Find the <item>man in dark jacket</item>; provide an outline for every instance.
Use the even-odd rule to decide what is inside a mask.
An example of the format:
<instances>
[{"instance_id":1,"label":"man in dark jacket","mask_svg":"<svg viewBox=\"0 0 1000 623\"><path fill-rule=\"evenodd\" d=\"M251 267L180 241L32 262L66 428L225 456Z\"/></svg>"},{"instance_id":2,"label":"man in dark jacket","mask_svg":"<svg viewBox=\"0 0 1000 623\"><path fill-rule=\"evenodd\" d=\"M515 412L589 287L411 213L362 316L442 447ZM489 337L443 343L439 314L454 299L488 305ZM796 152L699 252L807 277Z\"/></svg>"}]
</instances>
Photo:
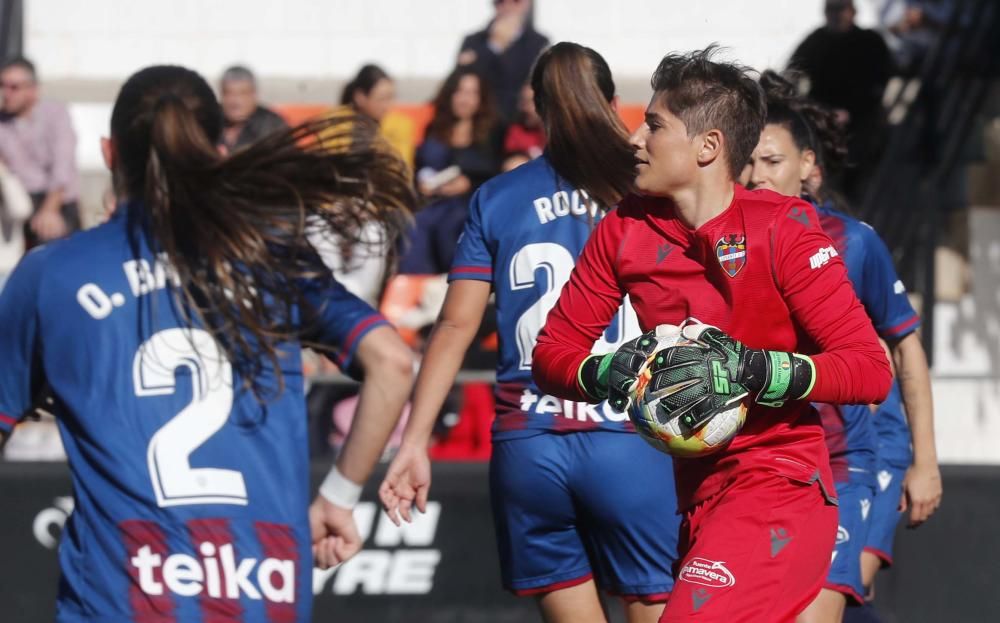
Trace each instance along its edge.
<instances>
[{"instance_id":1,"label":"man in dark jacket","mask_svg":"<svg viewBox=\"0 0 1000 623\"><path fill-rule=\"evenodd\" d=\"M221 143L230 151L250 144L273 132L287 128L286 122L277 114L258 103L255 75L246 67L234 66L225 71L220 82L221 101L224 118L224 128Z\"/></svg>"},{"instance_id":2,"label":"man in dark jacket","mask_svg":"<svg viewBox=\"0 0 1000 623\"><path fill-rule=\"evenodd\" d=\"M852 0L826 0L824 8L826 24L812 32L796 49L790 61L790 68L803 72L810 80L809 96L834 110L848 131L850 159L855 166L845 176L841 188L854 200L859 199L866 179L877 161L885 123L881 102L886 85L893 71L893 62L888 48L881 35L873 30L863 29L854 24L855 10Z\"/></svg>"},{"instance_id":3,"label":"man in dark jacket","mask_svg":"<svg viewBox=\"0 0 1000 623\"><path fill-rule=\"evenodd\" d=\"M532 0L494 0L495 16L484 30L466 36L461 46L457 64L474 66L496 93L498 107L507 122L511 121L516 114L520 89L526 82L535 59L549 44L549 39L534 29L532 19Z\"/></svg>"}]
</instances>

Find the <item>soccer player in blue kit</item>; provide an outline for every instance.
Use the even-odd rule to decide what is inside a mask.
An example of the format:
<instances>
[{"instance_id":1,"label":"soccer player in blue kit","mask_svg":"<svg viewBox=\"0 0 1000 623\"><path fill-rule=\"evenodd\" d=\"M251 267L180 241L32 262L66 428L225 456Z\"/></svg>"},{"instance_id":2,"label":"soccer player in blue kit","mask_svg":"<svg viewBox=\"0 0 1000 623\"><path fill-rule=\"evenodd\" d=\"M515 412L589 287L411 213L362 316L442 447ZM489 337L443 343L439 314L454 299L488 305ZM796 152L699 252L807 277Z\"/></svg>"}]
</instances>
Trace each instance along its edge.
<instances>
[{"instance_id":1,"label":"soccer player in blue kit","mask_svg":"<svg viewBox=\"0 0 1000 623\"><path fill-rule=\"evenodd\" d=\"M768 99L768 119L741 181L749 188L767 188L790 196L806 195L816 203L821 226L835 244L832 248L819 250L813 260L819 264L838 254L846 264L850 281L882 339L889 345L900 381L873 415L869 406L817 404L824 423L840 505L840 523L827 586L803 615L801 621L841 621L848 598L861 605L878 564L863 573L864 550L873 546L887 559L900 510L911 505L911 526L924 522L940 503L941 487L934 444L929 377L926 360L916 331L920 320L910 304L886 246L870 226L836 210L819 180L842 161L847 148L830 112L796 94L792 85L772 72L765 72L760 79ZM910 463L910 437L900 398L900 384L919 462ZM819 187L810 194L807 186Z\"/></svg>"},{"instance_id":2,"label":"soccer player in blue kit","mask_svg":"<svg viewBox=\"0 0 1000 623\"><path fill-rule=\"evenodd\" d=\"M604 403L592 405L559 399L541 392L531 378L532 352L539 332L604 206L614 205L632 186L634 159L627 132L615 112L615 87L607 64L596 51L572 43L559 43L539 56L531 78L537 108L545 124L549 147L543 156L484 184L471 201L470 212L449 277L450 283L444 306L429 342L416 385L413 406L402 445L379 491L389 517L410 520L412 503L423 510L431 480L427 448L434 420L482 319L492 289L495 293L500 342L490 486L504 588L520 595L535 595L546 622L605 621L596 586L625 598L629 622L656 621L673 584L670 568L675 557L678 524L670 458L644 443L624 414L617 414ZM640 333L634 313L625 305L597 348L604 353Z\"/></svg>"},{"instance_id":3,"label":"soccer player in blue kit","mask_svg":"<svg viewBox=\"0 0 1000 623\"><path fill-rule=\"evenodd\" d=\"M325 568L351 557L362 544L350 510L384 446L411 386L412 358L406 345L375 311L338 285L305 239L304 223L330 228L349 241L370 220L389 227L414 203L403 164L379 146L374 126L356 118L333 153L310 137L327 128L323 123L276 135L226 158L215 149L222 127L222 112L209 85L197 74L179 66L156 66L137 72L123 85L113 108L110 137L102 145L120 203L108 223L31 251L14 271L0 301L0 430L4 435L44 397L52 402L69 461L76 504L64 530L59 553L62 572L56 618L60 623L95 622L306 621L310 620L313 561ZM364 374L360 411L345 448L311 506L300 343L329 348L344 370Z\"/></svg>"}]
</instances>

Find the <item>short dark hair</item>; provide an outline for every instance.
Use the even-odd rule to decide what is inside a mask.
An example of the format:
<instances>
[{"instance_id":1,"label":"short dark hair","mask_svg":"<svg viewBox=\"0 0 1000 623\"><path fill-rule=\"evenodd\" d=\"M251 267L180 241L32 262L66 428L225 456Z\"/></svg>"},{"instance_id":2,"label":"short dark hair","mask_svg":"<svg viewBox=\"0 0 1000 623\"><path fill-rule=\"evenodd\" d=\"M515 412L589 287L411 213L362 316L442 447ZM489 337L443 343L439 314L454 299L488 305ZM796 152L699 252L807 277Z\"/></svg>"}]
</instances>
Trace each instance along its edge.
<instances>
[{"instance_id":1,"label":"short dark hair","mask_svg":"<svg viewBox=\"0 0 1000 623\"><path fill-rule=\"evenodd\" d=\"M0 68L0 72L1 72L13 67L22 68L30 74L32 81L37 82L37 75L34 63L22 56L15 56L5 60Z\"/></svg>"},{"instance_id":2,"label":"short dark hair","mask_svg":"<svg viewBox=\"0 0 1000 623\"><path fill-rule=\"evenodd\" d=\"M751 76L751 70L735 63L719 62L711 60L719 48L714 44L705 49L683 54L669 54L662 59L651 79L651 85L657 96L663 96L666 107L685 124L689 135L713 129L719 129L725 137L725 149L731 175L736 180L757 144L766 119L766 102L762 89Z\"/></svg>"},{"instance_id":3,"label":"short dark hair","mask_svg":"<svg viewBox=\"0 0 1000 623\"><path fill-rule=\"evenodd\" d=\"M235 65L226 69L222 75L220 83L235 82L249 82L256 87L256 78L253 72L247 67L240 65Z\"/></svg>"}]
</instances>

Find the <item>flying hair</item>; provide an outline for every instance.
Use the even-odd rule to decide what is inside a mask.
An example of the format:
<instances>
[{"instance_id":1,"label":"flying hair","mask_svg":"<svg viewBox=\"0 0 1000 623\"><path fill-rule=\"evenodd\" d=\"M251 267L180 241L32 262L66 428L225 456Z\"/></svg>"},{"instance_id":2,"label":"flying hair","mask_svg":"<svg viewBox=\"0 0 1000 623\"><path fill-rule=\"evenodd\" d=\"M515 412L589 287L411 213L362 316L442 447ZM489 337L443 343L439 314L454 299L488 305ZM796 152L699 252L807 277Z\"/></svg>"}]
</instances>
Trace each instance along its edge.
<instances>
[{"instance_id":1,"label":"flying hair","mask_svg":"<svg viewBox=\"0 0 1000 623\"><path fill-rule=\"evenodd\" d=\"M135 73L122 87L112 112L111 133L117 156L112 178L118 195L128 200L130 212L138 213L136 225L154 252L165 254L175 278L176 305L192 323L210 332L257 398L263 398L259 381L269 368L277 380L277 392L283 388L279 343L308 340L314 309L306 299L305 290L333 283L334 279L306 238L308 228L327 229L349 243L362 244L362 227L372 221L380 222L387 238L393 242L416 203L405 164L380 137L375 123L346 109L266 138L224 157L215 146L222 127L221 110L208 84L195 72L178 66L153 66Z\"/></svg>"}]
</instances>

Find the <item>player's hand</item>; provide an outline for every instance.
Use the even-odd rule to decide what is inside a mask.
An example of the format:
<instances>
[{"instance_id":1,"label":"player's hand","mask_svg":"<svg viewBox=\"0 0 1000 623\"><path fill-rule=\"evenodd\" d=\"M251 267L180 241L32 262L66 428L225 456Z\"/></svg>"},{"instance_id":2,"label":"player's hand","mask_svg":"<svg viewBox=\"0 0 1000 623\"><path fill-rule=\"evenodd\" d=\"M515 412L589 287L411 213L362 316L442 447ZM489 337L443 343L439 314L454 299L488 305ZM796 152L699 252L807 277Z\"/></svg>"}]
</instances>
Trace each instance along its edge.
<instances>
[{"instance_id":1,"label":"player's hand","mask_svg":"<svg viewBox=\"0 0 1000 623\"><path fill-rule=\"evenodd\" d=\"M638 377L639 372L645 364L649 356L655 349L658 343L655 329L621 345L608 361L606 377L606 388L608 403L615 412L625 412L628 408L631 400L630 392ZM672 325L661 325L661 327L668 327Z\"/></svg>"},{"instance_id":2,"label":"player's hand","mask_svg":"<svg viewBox=\"0 0 1000 623\"><path fill-rule=\"evenodd\" d=\"M903 491L898 509L902 512L909 510L909 518L908 527L916 528L926 521L937 509L941 502L943 490L939 466L935 463L930 464L914 464L907 470L902 487Z\"/></svg>"},{"instance_id":3,"label":"player's hand","mask_svg":"<svg viewBox=\"0 0 1000 623\"><path fill-rule=\"evenodd\" d=\"M429 489L431 482L431 467L426 447L417 447L409 445L402 445L389 467L385 477L379 488L379 496L385 513L396 526L401 525L400 517L407 522L412 522L411 510L414 503L420 512L425 513Z\"/></svg>"},{"instance_id":4,"label":"player's hand","mask_svg":"<svg viewBox=\"0 0 1000 623\"><path fill-rule=\"evenodd\" d=\"M353 516L353 511L333 504L321 496L317 496L309 509L309 516L312 539L312 548L315 565L323 570L333 567L353 557L361 549L362 540Z\"/></svg>"}]
</instances>

